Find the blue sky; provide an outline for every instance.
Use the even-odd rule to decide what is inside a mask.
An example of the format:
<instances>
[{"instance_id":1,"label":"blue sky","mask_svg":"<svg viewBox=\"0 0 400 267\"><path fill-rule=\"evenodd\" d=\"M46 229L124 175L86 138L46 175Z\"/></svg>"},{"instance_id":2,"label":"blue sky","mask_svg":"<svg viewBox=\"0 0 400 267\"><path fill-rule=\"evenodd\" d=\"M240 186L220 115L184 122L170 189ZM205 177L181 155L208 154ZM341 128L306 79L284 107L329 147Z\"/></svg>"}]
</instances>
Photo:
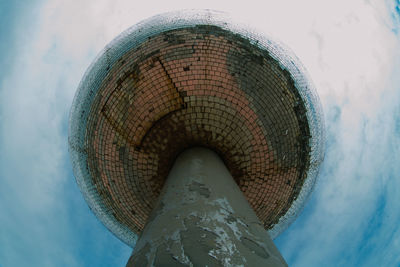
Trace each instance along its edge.
<instances>
[{"instance_id":1,"label":"blue sky","mask_svg":"<svg viewBox=\"0 0 400 267\"><path fill-rule=\"evenodd\" d=\"M230 12L234 18L276 37L291 47L306 67L316 86L324 109L327 131L327 145L326 156L317 185L303 212L291 227L275 240L283 255L291 266L400 266L400 192L400 0L388 1L336 0L272 1L222 1L206 0L197 4L175 0L162 2L117 0L79 1L59 0L22 1L0 0L0 243L0 267L29 266L124 266L131 252L129 248L108 232L89 210L80 193L72 173L67 147L68 114L74 93L85 70L100 50L119 33L141 20L161 12L185 8L210 8Z\"/></svg>"}]
</instances>

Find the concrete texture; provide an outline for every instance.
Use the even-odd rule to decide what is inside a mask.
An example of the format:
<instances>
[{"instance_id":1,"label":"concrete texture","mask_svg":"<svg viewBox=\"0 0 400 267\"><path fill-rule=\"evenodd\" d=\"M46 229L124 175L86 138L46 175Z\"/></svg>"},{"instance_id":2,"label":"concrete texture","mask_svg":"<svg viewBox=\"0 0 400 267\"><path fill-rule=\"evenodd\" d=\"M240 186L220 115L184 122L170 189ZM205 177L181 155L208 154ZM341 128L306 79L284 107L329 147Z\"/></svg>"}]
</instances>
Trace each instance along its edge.
<instances>
[{"instance_id":1,"label":"concrete texture","mask_svg":"<svg viewBox=\"0 0 400 267\"><path fill-rule=\"evenodd\" d=\"M202 148L193 148L184 152L177 158L169 175L156 205L138 241L127 266L287 266L285 262L266 231L222 161L216 153L208 149Z\"/></svg>"}]
</instances>

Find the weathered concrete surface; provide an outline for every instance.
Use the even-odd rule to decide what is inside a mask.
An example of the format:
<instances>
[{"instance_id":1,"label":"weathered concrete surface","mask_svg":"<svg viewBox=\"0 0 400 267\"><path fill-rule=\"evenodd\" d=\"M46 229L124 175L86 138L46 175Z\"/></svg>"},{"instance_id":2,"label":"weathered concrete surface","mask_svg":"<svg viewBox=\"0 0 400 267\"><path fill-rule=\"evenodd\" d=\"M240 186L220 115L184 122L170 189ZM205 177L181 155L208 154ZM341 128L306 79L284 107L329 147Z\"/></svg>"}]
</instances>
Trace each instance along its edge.
<instances>
[{"instance_id":1,"label":"weathered concrete surface","mask_svg":"<svg viewBox=\"0 0 400 267\"><path fill-rule=\"evenodd\" d=\"M279 252L222 161L217 154L208 149L202 148L193 148L184 152L177 158L164 186L159 199L144 229L126 266L288 266Z\"/></svg>"}]
</instances>

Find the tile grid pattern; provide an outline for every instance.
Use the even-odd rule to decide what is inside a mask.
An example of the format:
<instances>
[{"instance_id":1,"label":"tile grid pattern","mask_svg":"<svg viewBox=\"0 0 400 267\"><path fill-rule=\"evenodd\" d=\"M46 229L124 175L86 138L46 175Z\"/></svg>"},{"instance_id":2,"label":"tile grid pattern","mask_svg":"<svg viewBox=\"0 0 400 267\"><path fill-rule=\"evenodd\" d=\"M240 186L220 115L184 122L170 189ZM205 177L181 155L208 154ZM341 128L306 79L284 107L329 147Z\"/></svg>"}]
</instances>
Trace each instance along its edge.
<instances>
[{"instance_id":1,"label":"tile grid pattern","mask_svg":"<svg viewBox=\"0 0 400 267\"><path fill-rule=\"evenodd\" d=\"M81 91L86 90L86 103L80 103L80 128L70 129L70 147L78 182L89 203L96 202L91 207L95 212L116 235L129 244L133 245L138 232L142 229L162 186L175 157L187 147L198 145L210 147L220 154L264 225L273 234L285 227L282 218L293 212L293 206L299 196L305 199L303 187L311 188L315 180L309 178L309 173L314 171L316 162L313 153L315 127L309 127L309 107L313 100L305 99L298 87L299 81L274 58L273 52L255 45L246 38L207 23L208 26L172 27L143 38L115 59L111 59L108 48L96 62L103 60L103 77L100 81L86 74L86 82L93 86L88 90L85 84L81 84ZM78 91L71 114L77 115L76 105L79 95ZM123 38L114 42L124 45ZM79 138L74 138L71 132L78 133ZM79 167L83 160L86 168ZM71 122L77 120L71 115ZM92 72L96 65L89 68Z\"/></svg>"}]
</instances>

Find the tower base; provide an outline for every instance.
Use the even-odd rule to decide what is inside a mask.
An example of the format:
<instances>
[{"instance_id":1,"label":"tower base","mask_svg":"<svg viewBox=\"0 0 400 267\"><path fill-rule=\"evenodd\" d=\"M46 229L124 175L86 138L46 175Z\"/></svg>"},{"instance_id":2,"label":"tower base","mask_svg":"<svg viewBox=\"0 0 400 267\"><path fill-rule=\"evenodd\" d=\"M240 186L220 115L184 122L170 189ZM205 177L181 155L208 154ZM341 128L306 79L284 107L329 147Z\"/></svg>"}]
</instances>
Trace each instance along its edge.
<instances>
[{"instance_id":1,"label":"tower base","mask_svg":"<svg viewBox=\"0 0 400 267\"><path fill-rule=\"evenodd\" d=\"M217 154L206 148L192 148L182 153L175 162L170 172L157 203L145 227L127 264L128 267L133 266L288 266L271 239L224 164Z\"/></svg>"}]
</instances>

